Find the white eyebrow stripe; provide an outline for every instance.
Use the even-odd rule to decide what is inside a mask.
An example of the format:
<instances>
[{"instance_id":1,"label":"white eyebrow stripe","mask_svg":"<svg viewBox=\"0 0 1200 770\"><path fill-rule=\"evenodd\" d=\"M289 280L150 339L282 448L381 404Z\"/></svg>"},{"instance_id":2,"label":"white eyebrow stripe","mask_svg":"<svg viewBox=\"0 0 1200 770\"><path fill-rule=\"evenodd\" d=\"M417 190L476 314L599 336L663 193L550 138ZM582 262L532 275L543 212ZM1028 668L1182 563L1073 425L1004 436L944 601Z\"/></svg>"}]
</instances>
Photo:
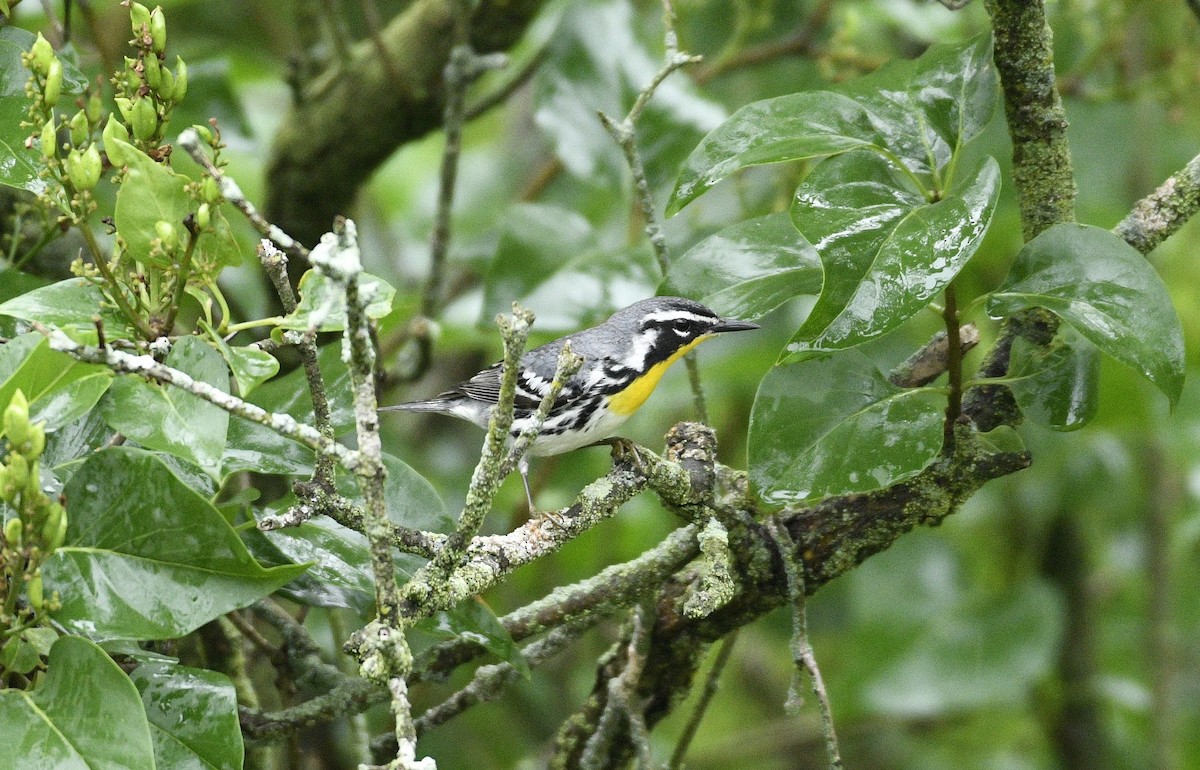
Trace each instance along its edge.
<instances>
[{"instance_id":1,"label":"white eyebrow stripe","mask_svg":"<svg viewBox=\"0 0 1200 770\"><path fill-rule=\"evenodd\" d=\"M644 323L685 319L700 322L708 322L710 323L718 319L711 316L703 315L682 310L673 310L647 314L644 318Z\"/></svg>"}]
</instances>

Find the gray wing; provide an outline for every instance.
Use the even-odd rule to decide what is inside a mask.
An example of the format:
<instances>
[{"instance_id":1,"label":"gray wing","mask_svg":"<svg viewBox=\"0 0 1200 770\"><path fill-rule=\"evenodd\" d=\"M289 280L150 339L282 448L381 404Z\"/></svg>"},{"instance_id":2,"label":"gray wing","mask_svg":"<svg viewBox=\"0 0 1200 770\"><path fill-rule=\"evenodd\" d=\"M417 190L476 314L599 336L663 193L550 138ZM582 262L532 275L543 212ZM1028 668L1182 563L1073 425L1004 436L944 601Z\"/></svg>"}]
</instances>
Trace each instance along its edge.
<instances>
[{"instance_id":1,"label":"gray wing","mask_svg":"<svg viewBox=\"0 0 1200 770\"><path fill-rule=\"evenodd\" d=\"M561 348L561 341L556 341L527 352L521 359L521 374L518 379L515 404L518 409L536 409L548 391L554 374L558 354ZM501 364L497 363L439 396L439 398L467 397L490 404L498 402L501 380ZM570 401L577 395L580 384L574 377L565 386L558 400L559 404Z\"/></svg>"}]
</instances>

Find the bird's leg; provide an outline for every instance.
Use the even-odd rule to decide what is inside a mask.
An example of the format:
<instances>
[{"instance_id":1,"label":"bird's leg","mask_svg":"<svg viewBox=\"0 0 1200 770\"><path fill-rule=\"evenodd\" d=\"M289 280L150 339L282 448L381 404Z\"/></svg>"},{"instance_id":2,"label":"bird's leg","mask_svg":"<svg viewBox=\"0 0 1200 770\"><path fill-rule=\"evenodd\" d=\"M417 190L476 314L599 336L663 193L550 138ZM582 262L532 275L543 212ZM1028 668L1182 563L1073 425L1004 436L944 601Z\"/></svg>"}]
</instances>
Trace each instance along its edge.
<instances>
[{"instance_id":1,"label":"bird's leg","mask_svg":"<svg viewBox=\"0 0 1200 770\"><path fill-rule=\"evenodd\" d=\"M557 512L551 511L538 511L534 504L528 477L528 461L525 455L518 460L518 468L524 487L527 498L529 514L531 518L540 513L544 515L546 519L559 528L565 530L566 528L565 522L558 516Z\"/></svg>"},{"instance_id":2,"label":"bird's leg","mask_svg":"<svg viewBox=\"0 0 1200 770\"><path fill-rule=\"evenodd\" d=\"M527 456L522 455L518 461L518 468L527 498L529 512L531 516L536 512L532 496L528 475L529 468Z\"/></svg>"}]
</instances>

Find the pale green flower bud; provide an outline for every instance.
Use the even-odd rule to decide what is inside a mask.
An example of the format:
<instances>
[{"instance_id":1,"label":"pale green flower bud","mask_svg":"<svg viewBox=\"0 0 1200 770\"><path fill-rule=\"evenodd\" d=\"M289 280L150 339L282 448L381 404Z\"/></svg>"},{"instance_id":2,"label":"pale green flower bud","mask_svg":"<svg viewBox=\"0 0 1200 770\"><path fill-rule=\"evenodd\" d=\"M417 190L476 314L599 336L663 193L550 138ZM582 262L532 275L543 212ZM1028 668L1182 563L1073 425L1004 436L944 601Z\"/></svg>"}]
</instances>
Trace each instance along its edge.
<instances>
[{"instance_id":1,"label":"pale green flower bud","mask_svg":"<svg viewBox=\"0 0 1200 770\"><path fill-rule=\"evenodd\" d=\"M171 99L177 103L182 101L186 95L188 84L187 65L180 57L177 56L175 72L175 84Z\"/></svg>"},{"instance_id":2,"label":"pale green flower bud","mask_svg":"<svg viewBox=\"0 0 1200 770\"><path fill-rule=\"evenodd\" d=\"M165 18L161 6L157 6L151 13L150 20L150 31L152 42L152 48L155 53L161 53L165 50L167 39L167 34Z\"/></svg>"},{"instance_id":3,"label":"pale green flower bud","mask_svg":"<svg viewBox=\"0 0 1200 770\"><path fill-rule=\"evenodd\" d=\"M21 519L15 517L6 522L4 529L4 536L10 549L17 550L21 549L23 542L23 523Z\"/></svg>"},{"instance_id":4,"label":"pale green flower bud","mask_svg":"<svg viewBox=\"0 0 1200 770\"><path fill-rule=\"evenodd\" d=\"M69 122L71 141L73 145L80 146L85 142L89 134L89 123L88 118L85 112L81 110L74 115Z\"/></svg>"},{"instance_id":5,"label":"pale green flower bud","mask_svg":"<svg viewBox=\"0 0 1200 770\"><path fill-rule=\"evenodd\" d=\"M130 4L130 14L132 31L135 36L140 36L143 32L143 28L149 28L151 24L151 15L149 9L140 3L134 2Z\"/></svg>"},{"instance_id":6,"label":"pale green flower bud","mask_svg":"<svg viewBox=\"0 0 1200 770\"><path fill-rule=\"evenodd\" d=\"M164 220L160 220L155 223L155 231L158 238L161 241L163 250L169 253L173 251L177 248L179 243L177 230L173 224Z\"/></svg>"},{"instance_id":7,"label":"pale green flower bud","mask_svg":"<svg viewBox=\"0 0 1200 770\"><path fill-rule=\"evenodd\" d=\"M56 105L61 94L61 90L63 82L63 69L61 61L56 58L50 62L46 76L46 80L43 91L43 97L47 106L52 107Z\"/></svg>"},{"instance_id":8,"label":"pale green flower bud","mask_svg":"<svg viewBox=\"0 0 1200 770\"><path fill-rule=\"evenodd\" d=\"M57 132L55 123L55 119L51 117L42 128L39 136L39 140L41 152L44 159L49 160L55 157L57 148Z\"/></svg>"},{"instance_id":9,"label":"pale green flower bud","mask_svg":"<svg viewBox=\"0 0 1200 770\"><path fill-rule=\"evenodd\" d=\"M124 166L128 161L124 153L124 148L121 143L128 144L130 139L128 131L123 123L114 115L110 115L103 132L102 137L104 148L110 162L115 166Z\"/></svg>"},{"instance_id":10,"label":"pale green flower bud","mask_svg":"<svg viewBox=\"0 0 1200 770\"><path fill-rule=\"evenodd\" d=\"M31 57L30 62L30 69L36 73L44 75L48 73L51 62L56 58L53 48L49 42L39 32L30 52Z\"/></svg>"},{"instance_id":11,"label":"pale green flower bud","mask_svg":"<svg viewBox=\"0 0 1200 770\"><path fill-rule=\"evenodd\" d=\"M148 98L143 97L135 100L131 108L130 125L134 137L140 141L148 141L152 139L158 127L158 117L153 102Z\"/></svg>"}]
</instances>

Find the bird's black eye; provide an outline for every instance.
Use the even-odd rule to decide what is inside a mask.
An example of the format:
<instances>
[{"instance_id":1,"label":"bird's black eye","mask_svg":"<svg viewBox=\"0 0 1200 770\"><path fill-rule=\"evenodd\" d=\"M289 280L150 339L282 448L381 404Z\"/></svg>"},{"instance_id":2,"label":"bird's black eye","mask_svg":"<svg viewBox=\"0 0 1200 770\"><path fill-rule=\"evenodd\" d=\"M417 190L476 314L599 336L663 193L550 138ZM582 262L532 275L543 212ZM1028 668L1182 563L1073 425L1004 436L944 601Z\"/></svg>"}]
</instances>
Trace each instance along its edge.
<instances>
[{"instance_id":1,"label":"bird's black eye","mask_svg":"<svg viewBox=\"0 0 1200 770\"><path fill-rule=\"evenodd\" d=\"M673 321L671 325L672 330L678 334L684 335L690 332L692 327L692 322L687 319L681 318Z\"/></svg>"}]
</instances>

